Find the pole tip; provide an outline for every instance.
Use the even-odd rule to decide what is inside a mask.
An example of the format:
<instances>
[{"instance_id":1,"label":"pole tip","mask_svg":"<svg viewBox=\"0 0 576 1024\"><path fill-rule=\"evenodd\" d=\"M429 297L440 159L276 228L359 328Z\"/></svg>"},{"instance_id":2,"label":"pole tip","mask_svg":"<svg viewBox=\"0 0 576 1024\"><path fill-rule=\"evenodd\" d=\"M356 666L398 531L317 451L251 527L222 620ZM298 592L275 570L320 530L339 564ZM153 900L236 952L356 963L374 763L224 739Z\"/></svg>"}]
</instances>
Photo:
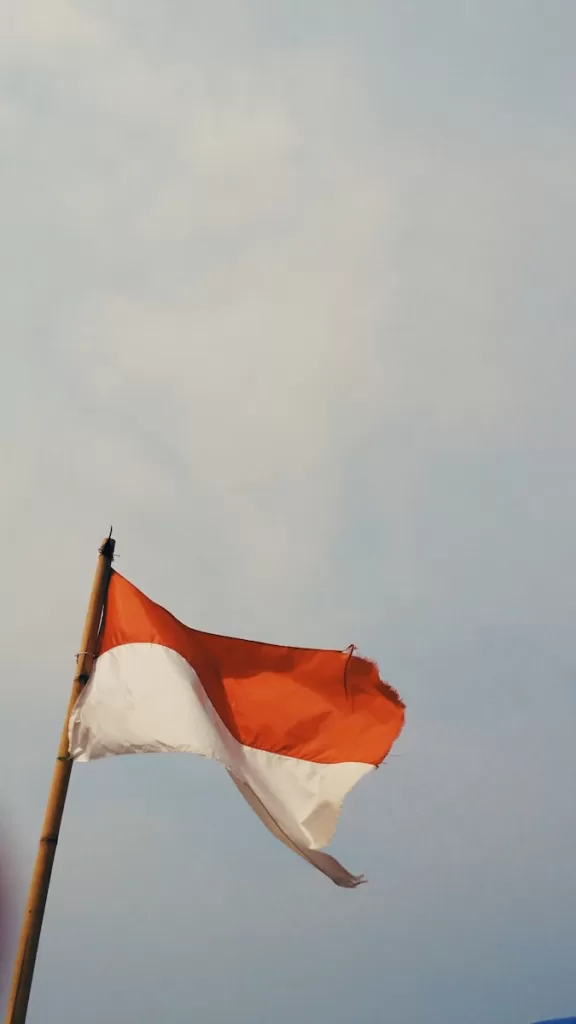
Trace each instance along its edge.
<instances>
[{"instance_id":1,"label":"pole tip","mask_svg":"<svg viewBox=\"0 0 576 1024\"><path fill-rule=\"evenodd\" d=\"M100 555L107 558L112 562L114 557L115 541L112 536L113 528L111 525L108 537L104 540L99 550Z\"/></svg>"}]
</instances>

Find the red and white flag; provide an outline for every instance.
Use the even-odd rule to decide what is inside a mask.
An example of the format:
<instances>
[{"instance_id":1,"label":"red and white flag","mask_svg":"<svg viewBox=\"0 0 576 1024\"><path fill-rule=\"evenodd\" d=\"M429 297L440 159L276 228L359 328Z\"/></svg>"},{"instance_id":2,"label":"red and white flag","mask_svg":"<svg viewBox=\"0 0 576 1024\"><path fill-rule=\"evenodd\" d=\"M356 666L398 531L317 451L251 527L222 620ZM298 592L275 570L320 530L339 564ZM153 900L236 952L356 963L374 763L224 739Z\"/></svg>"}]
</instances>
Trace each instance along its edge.
<instances>
[{"instance_id":1,"label":"red and white flag","mask_svg":"<svg viewBox=\"0 0 576 1024\"><path fill-rule=\"evenodd\" d=\"M111 577L98 655L92 675L73 711L70 722L70 752L73 760L86 762L117 754L189 751L222 763L246 800L274 835L339 885L352 888L364 879L353 875L322 849L332 840L343 799L355 784L383 761L403 727L405 707L396 692L380 679L376 665L347 651L341 652L283 647L208 634L185 626L114 571Z\"/></svg>"}]
</instances>

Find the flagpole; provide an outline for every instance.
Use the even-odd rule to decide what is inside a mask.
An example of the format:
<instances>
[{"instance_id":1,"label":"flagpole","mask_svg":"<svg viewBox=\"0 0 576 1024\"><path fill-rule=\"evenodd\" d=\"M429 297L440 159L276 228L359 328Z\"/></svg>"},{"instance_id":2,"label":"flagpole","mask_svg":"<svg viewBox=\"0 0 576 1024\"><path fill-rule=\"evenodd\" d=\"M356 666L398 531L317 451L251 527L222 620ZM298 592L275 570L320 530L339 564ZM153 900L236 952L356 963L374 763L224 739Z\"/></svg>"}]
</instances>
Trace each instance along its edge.
<instances>
[{"instance_id":1,"label":"flagpole","mask_svg":"<svg viewBox=\"0 0 576 1024\"><path fill-rule=\"evenodd\" d=\"M72 710L89 677L96 654L96 646L110 577L115 545L111 532L101 546L89 603L73 682L48 798L43 826L22 927L7 1010L4 1024L24 1024L26 1017L47 896L72 767L69 751L68 724Z\"/></svg>"}]
</instances>

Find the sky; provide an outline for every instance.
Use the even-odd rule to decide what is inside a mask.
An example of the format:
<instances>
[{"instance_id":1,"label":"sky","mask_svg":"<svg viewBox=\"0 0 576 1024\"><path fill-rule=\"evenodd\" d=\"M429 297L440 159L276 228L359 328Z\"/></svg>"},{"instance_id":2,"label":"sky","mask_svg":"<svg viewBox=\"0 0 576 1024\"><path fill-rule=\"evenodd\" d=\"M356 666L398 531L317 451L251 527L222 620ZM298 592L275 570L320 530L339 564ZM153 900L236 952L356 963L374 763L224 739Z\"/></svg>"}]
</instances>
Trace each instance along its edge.
<instances>
[{"instance_id":1,"label":"sky","mask_svg":"<svg viewBox=\"0 0 576 1024\"><path fill-rule=\"evenodd\" d=\"M0 6L0 395L3 545L0 596L0 813L12 942L16 940L99 544L113 523L120 572L188 624L211 631L303 646L342 648L355 642L408 704L406 728L385 765L349 797L331 850L370 883L355 891L339 890L267 835L218 766L185 756L119 758L74 768L27 1024L69 1019L212 1024L418 1024L521 1024L575 1013L576 890L574 578L576 495L574 452L576 161L574 122L576 8L572 0L306 0L91 0L20 0Z\"/></svg>"}]
</instances>

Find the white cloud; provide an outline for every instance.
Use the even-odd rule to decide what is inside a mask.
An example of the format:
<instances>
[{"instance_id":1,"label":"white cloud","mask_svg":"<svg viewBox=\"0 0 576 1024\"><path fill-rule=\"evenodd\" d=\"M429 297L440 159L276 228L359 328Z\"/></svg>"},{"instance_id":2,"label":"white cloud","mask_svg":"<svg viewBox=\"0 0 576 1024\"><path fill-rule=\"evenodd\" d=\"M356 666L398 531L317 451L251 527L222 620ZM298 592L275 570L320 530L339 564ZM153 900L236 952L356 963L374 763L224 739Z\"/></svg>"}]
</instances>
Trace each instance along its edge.
<instances>
[{"instance_id":1,"label":"white cloud","mask_svg":"<svg viewBox=\"0 0 576 1024\"><path fill-rule=\"evenodd\" d=\"M10 62L25 61L43 62L59 52L74 50L78 47L92 46L106 40L107 34L104 23L73 0L22 0L17 4L4 4L0 10L0 51Z\"/></svg>"},{"instance_id":2,"label":"white cloud","mask_svg":"<svg viewBox=\"0 0 576 1024\"><path fill-rule=\"evenodd\" d=\"M29 437L14 469L20 493L42 487L51 524L59 519L63 494L132 531L188 508L206 542L226 551L227 573L255 599L265 590L287 601L322 579L343 529L351 463L373 459L369 502L400 522L413 516L418 468L426 450L447 451L498 445L521 434L538 382L525 353L507 337L507 299L501 289L526 201L538 198L537 185L514 192L521 162L446 156L357 130L355 109L372 101L338 45L321 47L314 55L282 51L277 61L247 61L245 52L205 88L207 65L192 66L168 49L144 50L118 18L102 19L99 49L82 54L83 75L76 81L79 52L65 55L58 75L46 74L49 114L20 99L21 121L12 109L14 151L7 223L13 243L13 283L8 298L42 338L38 351L52 385L39 391ZM36 324L27 299L30 278L40 301ZM31 509L28 520L34 530L43 529Z\"/></svg>"}]
</instances>

